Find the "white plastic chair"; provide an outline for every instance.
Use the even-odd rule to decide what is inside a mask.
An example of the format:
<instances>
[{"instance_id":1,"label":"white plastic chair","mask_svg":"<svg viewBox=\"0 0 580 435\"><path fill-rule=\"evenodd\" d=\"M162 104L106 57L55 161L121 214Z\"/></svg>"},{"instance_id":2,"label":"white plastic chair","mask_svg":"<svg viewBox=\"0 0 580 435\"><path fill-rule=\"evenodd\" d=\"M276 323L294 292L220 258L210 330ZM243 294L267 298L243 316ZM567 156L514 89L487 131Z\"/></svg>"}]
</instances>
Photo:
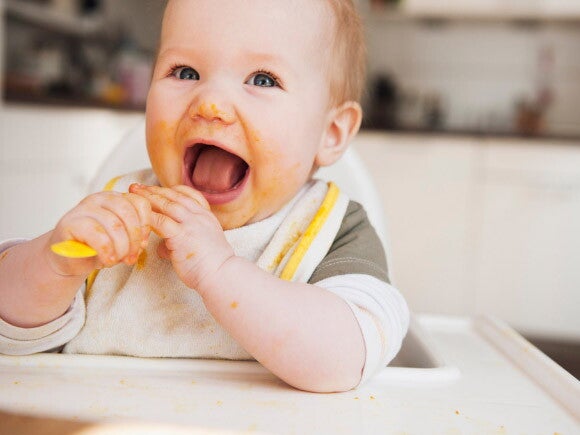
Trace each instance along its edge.
<instances>
[{"instance_id":1,"label":"white plastic chair","mask_svg":"<svg viewBox=\"0 0 580 435\"><path fill-rule=\"evenodd\" d=\"M334 181L350 198L360 203L364 206L370 220L382 241L391 267L390 242L387 234L387 224L378 192L364 164L354 149L350 147L342 158L335 164L329 167L321 168L316 175L317 178ZM105 184L114 177L123 174L150 166L146 149L145 128L145 121L143 120L133 127L115 148L110 153L93 178L89 185L89 191L94 192L102 189ZM353 143L357 143L356 137ZM392 281L392 270L390 271Z\"/></svg>"}]
</instances>

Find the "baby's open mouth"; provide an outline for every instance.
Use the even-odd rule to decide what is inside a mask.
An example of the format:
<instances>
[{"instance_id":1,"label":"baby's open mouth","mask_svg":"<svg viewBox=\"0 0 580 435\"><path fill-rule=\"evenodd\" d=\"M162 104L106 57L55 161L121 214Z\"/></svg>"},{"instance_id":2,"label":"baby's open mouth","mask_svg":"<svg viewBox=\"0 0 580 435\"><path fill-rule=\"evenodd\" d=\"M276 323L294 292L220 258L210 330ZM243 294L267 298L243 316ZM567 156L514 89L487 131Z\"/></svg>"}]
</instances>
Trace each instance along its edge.
<instances>
[{"instance_id":1,"label":"baby's open mouth","mask_svg":"<svg viewBox=\"0 0 580 435\"><path fill-rule=\"evenodd\" d=\"M200 143L188 147L184 160L188 177L193 187L198 190L205 193L216 194L224 193L235 189L242 183L248 172L249 166L243 159L238 156L216 146Z\"/></svg>"}]
</instances>

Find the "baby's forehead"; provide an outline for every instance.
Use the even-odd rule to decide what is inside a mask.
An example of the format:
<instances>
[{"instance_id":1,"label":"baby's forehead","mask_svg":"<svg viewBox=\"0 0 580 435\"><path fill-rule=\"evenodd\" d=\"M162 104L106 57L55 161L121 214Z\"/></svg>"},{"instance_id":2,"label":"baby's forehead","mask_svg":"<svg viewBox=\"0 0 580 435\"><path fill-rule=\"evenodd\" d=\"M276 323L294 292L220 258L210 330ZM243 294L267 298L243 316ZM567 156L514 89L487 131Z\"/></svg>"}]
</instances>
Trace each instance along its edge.
<instances>
[{"instance_id":1,"label":"baby's forehead","mask_svg":"<svg viewBox=\"0 0 580 435\"><path fill-rule=\"evenodd\" d=\"M325 56L332 41L333 16L332 9L328 4L328 0L170 0L165 11L160 46L160 51L169 46L188 45L194 48L212 47L214 50L238 52L257 52L282 57L287 53L309 55L319 58Z\"/></svg>"},{"instance_id":2,"label":"baby's forehead","mask_svg":"<svg viewBox=\"0 0 580 435\"><path fill-rule=\"evenodd\" d=\"M261 28L245 23L241 18L246 18L254 16L259 19L266 18L273 18L270 20L264 19L264 21L271 21L278 24L286 22L291 23L293 18L297 20L304 25L296 28L296 32L292 32L287 35L292 38L292 33L301 32L301 27L310 26L320 30L326 30L334 27L335 18L335 9L331 0L167 0L163 20L163 27L172 26L177 18L185 18L189 20L202 19L210 14L214 19L223 16L227 16L245 26L246 32L251 33L260 32ZM215 26L215 32L226 32L229 30ZM211 8L205 7L208 3L214 6ZM171 13L176 10L180 10L178 14ZM189 8L182 8L185 4ZM191 25L189 30L193 30ZM265 33L264 37L269 36Z\"/></svg>"}]
</instances>

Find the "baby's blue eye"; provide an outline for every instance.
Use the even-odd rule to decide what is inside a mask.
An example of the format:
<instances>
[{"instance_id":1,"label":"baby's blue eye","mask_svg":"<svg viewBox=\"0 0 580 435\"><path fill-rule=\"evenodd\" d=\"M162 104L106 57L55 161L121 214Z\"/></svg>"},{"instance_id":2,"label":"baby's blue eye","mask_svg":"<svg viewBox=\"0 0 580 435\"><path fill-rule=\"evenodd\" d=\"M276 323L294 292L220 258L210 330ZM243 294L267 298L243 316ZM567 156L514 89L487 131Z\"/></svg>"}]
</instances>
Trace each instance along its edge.
<instances>
[{"instance_id":1,"label":"baby's blue eye","mask_svg":"<svg viewBox=\"0 0 580 435\"><path fill-rule=\"evenodd\" d=\"M263 87L274 87L279 86L278 82L272 75L262 72L254 74L250 77L246 83L251 85Z\"/></svg>"},{"instance_id":2,"label":"baby's blue eye","mask_svg":"<svg viewBox=\"0 0 580 435\"><path fill-rule=\"evenodd\" d=\"M190 67L178 67L173 70L172 73L173 76L181 80L199 80L200 78L199 73L194 69Z\"/></svg>"}]
</instances>

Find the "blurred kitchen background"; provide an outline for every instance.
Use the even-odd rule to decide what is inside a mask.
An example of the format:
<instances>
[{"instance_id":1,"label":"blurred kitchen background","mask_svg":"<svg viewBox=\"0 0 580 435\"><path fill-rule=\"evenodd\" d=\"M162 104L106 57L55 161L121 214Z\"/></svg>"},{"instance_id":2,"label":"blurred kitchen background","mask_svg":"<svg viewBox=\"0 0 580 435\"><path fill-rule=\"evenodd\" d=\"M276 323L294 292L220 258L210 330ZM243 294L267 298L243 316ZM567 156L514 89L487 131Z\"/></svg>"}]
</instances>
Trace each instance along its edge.
<instances>
[{"instance_id":1,"label":"blurred kitchen background","mask_svg":"<svg viewBox=\"0 0 580 435\"><path fill-rule=\"evenodd\" d=\"M364 128L355 145L376 181L389 224L395 284L402 289L414 311L448 315L492 314L507 321L577 376L580 368L580 68L580 0L358 0L367 30L369 58ZM0 0L2 34L2 100L0 107L0 239L33 236L51 228L59 217L82 197L90 180L107 154L131 127L141 121L164 1L160 0Z\"/></svg>"}]
</instances>

